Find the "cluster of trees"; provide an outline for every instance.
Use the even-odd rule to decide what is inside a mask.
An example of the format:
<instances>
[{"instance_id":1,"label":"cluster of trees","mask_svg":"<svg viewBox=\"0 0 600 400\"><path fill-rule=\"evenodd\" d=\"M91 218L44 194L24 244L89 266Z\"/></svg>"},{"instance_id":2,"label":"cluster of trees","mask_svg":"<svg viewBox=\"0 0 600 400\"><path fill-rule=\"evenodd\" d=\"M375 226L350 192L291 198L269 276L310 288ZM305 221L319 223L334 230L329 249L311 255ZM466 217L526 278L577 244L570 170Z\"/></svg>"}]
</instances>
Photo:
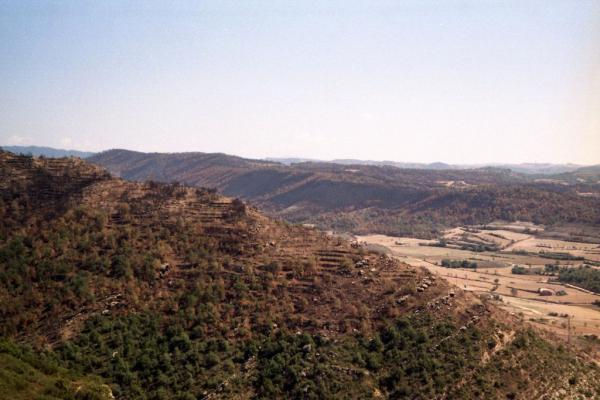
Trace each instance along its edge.
<instances>
[{"instance_id":1,"label":"cluster of trees","mask_svg":"<svg viewBox=\"0 0 600 400\"><path fill-rule=\"evenodd\" d=\"M557 276L559 281L572 284L597 293L600 293L600 269L585 265L578 268L561 268Z\"/></svg>"},{"instance_id":2,"label":"cluster of trees","mask_svg":"<svg viewBox=\"0 0 600 400\"><path fill-rule=\"evenodd\" d=\"M465 244L461 245L461 249L464 250L478 252L483 252L487 251L492 252L497 251L499 250L499 246L493 244L489 244L472 243L468 244Z\"/></svg>"},{"instance_id":3,"label":"cluster of trees","mask_svg":"<svg viewBox=\"0 0 600 400\"><path fill-rule=\"evenodd\" d=\"M476 269L479 265L475 262L471 262L467 260L457 260L443 259L441 263L442 266L448 268L465 268Z\"/></svg>"},{"instance_id":4,"label":"cluster of trees","mask_svg":"<svg viewBox=\"0 0 600 400\"><path fill-rule=\"evenodd\" d=\"M448 393L454 398L494 398L511 394L526 386L529 378L513 374L511 380L502 379L507 369L524 368L539 379L551 380L552 371L542 371L550 361L573 362L565 352L549 346L530 331L519 331L509 348L495 356L485 366L480 363L482 353L496 347L495 327L483 328L472 326L461 330L453 320L426 313L389 320L373 334L345 335L334 340L321 335L295 332L279 329L266 333L257 333L244 340L232 340L221 334L195 335L190 333L184 320L163 314L145 313L120 317L96 318L88 322L82 334L75 340L57 349L58 359L80 374L97 374L109 382L116 397L143 399L197 399L214 392L228 398L250 393L257 399L275 399L372 398L375 388L388 398L402 398L416 394L430 399ZM527 351L536 348L537 364L532 363ZM458 384L468 377L469 385Z\"/></svg>"},{"instance_id":5,"label":"cluster of trees","mask_svg":"<svg viewBox=\"0 0 600 400\"><path fill-rule=\"evenodd\" d=\"M512 267L511 272L513 274L522 275L526 275L530 273L530 269L523 266L516 265Z\"/></svg>"},{"instance_id":6,"label":"cluster of trees","mask_svg":"<svg viewBox=\"0 0 600 400\"><path fill-rule=\"evenodd\" d=\"M523 275L533 275L531 274L540 275L548 275L553 276L557 274L561 269L560 265L550 264L546 264L543 269L538 267L533 268L530 266L526 267L521 265L516 265L512 267L511 272L512 274Z\"/></svg>"},{"instance_id":7,"label":"cluster of trees","mask_svg":"<svg viewBox=\"0 0 600 400\"><path fill-rule=\"evenodd\" d=\"M199 330L189 329L177 319L171 319L161 314L148 312L142 314L117 317L98 317L88 321L84 330L76 340L67 343L57 349L57 354L68 366L83 373L99 375L110 381L114 395L118 398L153 399L195 399L205 391L215 389L231 374L238 370L240 365L247 357L240 348L235 348L225 339L218 334L204 335Z\"/></svg>"},{"instance_id":8,"label":"cluster of trees","mask_svg":"<svg viewBox=\"0 0 600 400\"><path fill-rule=\"evenodd\" d=\"M55 353L44 351L37 351L28 346L18 345L5 339L0 338L0 366L2 370L0 377L0 399L33 399L58 400L110 400L110 388L95 376L86 376L63 367L60 359Z\"/></svg>"},{"instance_id":9,"label":"cluster of trees","mask_svg":"<svg viewBox=\"0 0 600 400\"><path fill-rule=\"evenodd\" d=\"M580 256L576 256L569 253L559 252L553 252L541 251L539 254L540 257L546 258L550 258L556 260L577 261L581 261L585 259L584 257Z\"/></svg>"}]
</instances>

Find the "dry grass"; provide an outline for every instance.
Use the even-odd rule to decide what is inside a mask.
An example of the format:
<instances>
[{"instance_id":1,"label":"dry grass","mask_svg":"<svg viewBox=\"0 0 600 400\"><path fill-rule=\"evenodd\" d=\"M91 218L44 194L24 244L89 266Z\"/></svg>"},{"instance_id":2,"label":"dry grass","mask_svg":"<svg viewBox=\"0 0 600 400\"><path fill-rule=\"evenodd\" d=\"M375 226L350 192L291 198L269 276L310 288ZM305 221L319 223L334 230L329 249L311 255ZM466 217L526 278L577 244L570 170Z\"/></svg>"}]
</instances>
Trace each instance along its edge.
<instances>
[{"instance_id":1,"label":"dry grass","mask_svg":"<svg viewBox=\"0 0 600 400\"><path fill-rule=\"evenodd\" d=\"M500 246L502 250L493 252L476 252L450 247L437 247L427 246L438 241L380 235L357 236L358 241L388 247L396 258L410 265L426 267L433 273L446 279L452 284L464 290L480 294L493 294L499 296L499 305L509 312L522 317L537 326L553 332L562 337L567 338L567 315L571 316L571 336L578 336L594 334L600 336L600 310L592 305L594 301L600 300L600 296L560 284L552 281L552 277L541 275L516 275L511 273L512 265L522 265L534 268L542 268L547 264L559 262L563 266L579 266L582 261L562 261L545 258L535 254L543 251L567 253L594 261L600 259L600 249L597 243L584 243L544 238L537 236L544 231L544 227L514 223L506 225L498 224L497 229L475 230L459 227L446 231L444 237L450 244L453 240L469 238L470 241L478 239L482 243L494 243ZM467 260L477 262L480 267L476 270L458 268L454 269L441 267L442 259ZM551 289L555 291L564 290L567 294L563 296L541 296L536 292L542 287ZM512 250L524 250L528 254L515 254Z\"/></svg>"}]
</instances>

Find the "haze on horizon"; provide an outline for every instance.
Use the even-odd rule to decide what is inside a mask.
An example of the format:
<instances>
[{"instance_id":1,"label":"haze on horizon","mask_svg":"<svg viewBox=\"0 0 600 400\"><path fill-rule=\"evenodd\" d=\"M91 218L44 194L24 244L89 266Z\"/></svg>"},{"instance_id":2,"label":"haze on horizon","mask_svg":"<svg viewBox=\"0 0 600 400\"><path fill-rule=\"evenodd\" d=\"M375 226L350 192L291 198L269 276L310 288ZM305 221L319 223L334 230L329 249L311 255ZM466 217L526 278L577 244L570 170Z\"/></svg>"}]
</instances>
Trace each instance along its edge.
<instances>
[{"instance_id":1,"label":"haze on horizon","mask_svg":"<svg viewBox=\"0 0 600 400\"><path fill-rule=\"evenodd\" d=\"M409 1L255 2L94 2L0 1L0 145L36 145L94 151L116 148L165 152L187 151L220 152L256 158L271 157L342 158L447 163L535 162L600 164L600 1Z\"/></svg>"}]
</instances>

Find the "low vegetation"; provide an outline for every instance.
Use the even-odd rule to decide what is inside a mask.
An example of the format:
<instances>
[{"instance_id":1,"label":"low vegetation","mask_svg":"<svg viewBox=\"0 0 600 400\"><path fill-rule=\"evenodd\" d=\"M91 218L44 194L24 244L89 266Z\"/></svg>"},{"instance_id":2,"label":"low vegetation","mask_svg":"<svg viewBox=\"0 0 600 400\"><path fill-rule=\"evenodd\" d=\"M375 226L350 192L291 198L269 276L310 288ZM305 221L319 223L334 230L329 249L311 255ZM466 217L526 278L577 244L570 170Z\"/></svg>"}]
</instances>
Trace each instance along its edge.
<instances>
[{"instance_id":1,"label":"low vegetation","mask_svg":"<svg viewBox=\"0 0 600 400\"><path fill-rule=\"evenodd\" d=\"M441 266L448 268L462 268L477 269L478 265L476 262L472 262L468 260L457 260L443 259L441 262Z\"/></svg>"},{"instance_id":2,"label":"low vegetation","mask_svg":"<svg viewBox=\"0 0 600 400\"><path fill-rule=\"evenodd\" d=\"M540 253L539 251L539 256L545 258L549 258L555 260L576 261L582 261L586 258L580 256L576 256L569 253L559 252L555 252L541 251Z\"/></svg>"},{"instance_id":3,"label":"low vegetation","mask_svg":"<svg viewBox=\"0 0 600 400\"><path fill-rule=\"evenodd\" d=\"M520 265L514 265L511 269L511 274L522 275L539 275L556 276L561 269L560 265L554 264L546 264L543 268L539 267L526 266Z\"/></svg>"}]
</instances>

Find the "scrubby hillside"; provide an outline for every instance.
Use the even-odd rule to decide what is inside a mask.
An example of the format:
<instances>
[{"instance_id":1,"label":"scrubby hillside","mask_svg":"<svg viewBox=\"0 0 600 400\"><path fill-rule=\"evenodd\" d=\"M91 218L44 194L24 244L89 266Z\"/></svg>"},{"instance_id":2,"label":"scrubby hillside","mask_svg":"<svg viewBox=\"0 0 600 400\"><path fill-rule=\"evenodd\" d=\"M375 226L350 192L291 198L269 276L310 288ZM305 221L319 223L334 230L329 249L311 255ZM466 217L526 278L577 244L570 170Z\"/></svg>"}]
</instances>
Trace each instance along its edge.
<instances>
[{"instance_id":1,"label":"scrubby hillside","mask_svg":"<svg viewBox=\"0 0 600 400\"><path fill-rule=\"evenodd\" d=\"M517 320L422 270L416 269L313 230L272 221L249 206L204 189L162 184L129 182L111 177L99 169L76 159L38 159L2 152L0 156L0 328L5 341L0 348L0 359L6 366L0 372L0 393L40 393L39 388L56 387L74 398L160 399L389 398L570 398L599 396L598 368L589 359L541 337ZM13 372L36 362L24 346L33 346L52 367L17 379ZM79 391L76 382L86 382Z\"/></svg>"},{"instance_id":2,"label":"scrubby hillside","mask_svg":"<svg viewBox=\"0 0 600 400\"><path fill-rule=\"evenodd\" d=\"M426 237L433 237L444 228L461 224L480 224L500 220L522 220L545 224L566 223L600 224L600 189L595 185L551 180L538 180L534 177L518 174L505 169L491 168L464 170L434 170L402 169L390 166L352 165L313 162L288 165L250 160L219 154L190 153L168 154L151 154L113 150L95 155L90 161L107 168L125 179L141 181L151 179L167 182L179 181L190 185L215 187L225 194L248 200L273 216L280 217L292 222L313 223L322 228L343 230L358 233L383 233L395 235L411 234Z\"/></svg>"}]
</instances>

